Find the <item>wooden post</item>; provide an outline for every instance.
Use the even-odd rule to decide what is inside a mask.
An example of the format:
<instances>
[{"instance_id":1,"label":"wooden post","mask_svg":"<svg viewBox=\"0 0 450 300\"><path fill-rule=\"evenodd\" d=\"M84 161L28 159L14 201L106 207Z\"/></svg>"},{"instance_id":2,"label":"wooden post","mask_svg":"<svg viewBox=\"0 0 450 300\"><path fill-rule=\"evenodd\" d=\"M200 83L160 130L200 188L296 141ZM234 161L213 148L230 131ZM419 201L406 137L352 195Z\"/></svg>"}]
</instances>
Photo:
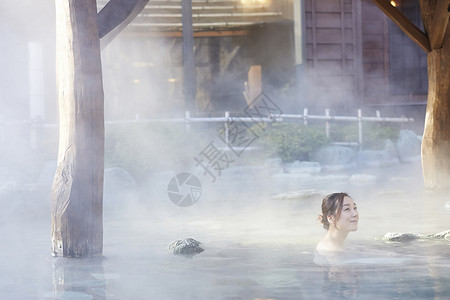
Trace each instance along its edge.
<instances>
[{"instance_id":1,"label":"wooden post","mask_svg":"<svg viewBox=\"0 0 450 300\"><path fill-rule=\"evenodd\" d=\"M247 99L248 105L252 104L255 99L261 94L262 90L262 69L260 65L254 65L250 67L248 74L248 92Z\"/></svg>"},{"instance_id":2,"label":"wooden post","mask_svg":"<svg viewBox=\"0 0 450 300\"><path fill-rule=\"evenodd\" d=\"M226 110L225 115L226 120L224 125L225 127L225 140L228 145L229 139L229 127L230 121L229 123L230 114L228 110L227 112Z\"/></svg>"},{"instance_id":3,"label":"wooden post","mask_svg":"<svg viewBox=\"0 0 450 300\"><path fill-rule=\"evenodd\" d=\"M104 162L104 101L100 47L100 38L107 36L115 36L144 8L148 0L112 0L97 14L96 0L55 0L56 24L56 63L59 111L59 133L60 137L57 168L52 189L52 222L51 226L52 242L52 254L58 256L83 258L101 255L103 246L103 184Z\"/></svg>"},{"instance_id":4,"label":"wooden post","mask_svg":"<svg viewBox=\"0 0 450 300\"><path fill-rule=\"evenodd\" d=\"M192 0L182 0L182 19L183 41L183 89L185 100L185 105L187 110L195 112L197 111L196 100L197 83L196 74L195 62L194 45L193 28L192 13Z\"/></svg>"},{"instance_id":5,"label":"wooden post","mask_svg":"<svg viewBox=\"0 0 450 300\"><path fill-rule=\"evenodd\" d=\"M428 54L428 75L429 81L427 105L423 138L422 143L422 164L425 187L432 189L450 187L450 55L450 40L447 40L443 48L435 50Z\"/></svg>"},{"instance_id":6,"label":"wooden post","mask_svg":"<svg viewBox=\"0 0 450 300\"><path fill-rule=\"evenodd\" d=\"M432 36L432 51L428 53L427 62L429 86L428 91L427 106L421 152L422 152L422 167L425 186L430 189L441 189L450 187L450 54L450 32L448 29L448 23L449 13L448 9L449 1L445 0L433 1L420 0L420 5L425 31Z\"/></svg>"},{"instance_id":7,"label":"wooden post","mask_svg":"<svg viewBox=\"0 0 450 300\"><path fill-rule=\"evenodd\" d=\"M363 142L363 135L362 118L362 110L360 109L357 110L358 116L358 141L360 149L361 150L362 150Z\"/></svg>"},{"instance_id":8,"label":"wooden post","mask_svg":"<svg viewBox=\"0 0 450 300\"><path fill-rule=\"evenodd\" d=\"M308 119L307 121L308 115L308 108L304 108L303 115L304 124L305 126L308 125Z\"/></svg>"},{"instance_id":9,"label":"wooden post","mask_svg":"<svg viewBox=\"0 0 450 300\"><path fill-rule=\"evenodd\" d=\"M57 170L55 176L52 192L52 253L57 256L74 257L91 257L102 253L103 240L102 207L104 159L104 101L100 52L100 43L97 26L97 9L95 0L70 0L62 1L56 0L55 4L56 14L57 79L59 106L60 137Z\"/></svg>"}]
</instances>

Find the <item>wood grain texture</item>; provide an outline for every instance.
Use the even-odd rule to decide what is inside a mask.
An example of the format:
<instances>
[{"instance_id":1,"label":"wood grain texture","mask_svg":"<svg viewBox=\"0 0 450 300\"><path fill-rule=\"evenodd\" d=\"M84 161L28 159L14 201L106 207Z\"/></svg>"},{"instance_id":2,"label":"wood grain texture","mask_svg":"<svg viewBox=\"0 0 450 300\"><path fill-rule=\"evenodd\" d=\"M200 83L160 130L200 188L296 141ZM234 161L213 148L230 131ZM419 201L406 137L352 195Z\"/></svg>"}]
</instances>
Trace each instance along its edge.
<instances>
[{"instance_id":1,"label":"wood grain texture","mask_svg":"<svg viewBox=\"0 0 450 300\"><path fill-rule=\"evenodd\" d=\"M103 236L102 203L103 193L104 148L104 101L100 52L100 42L98 38L96 0L75 0L61 1L57 0L55 5L57 34L56 38L57 48L57 78L60 126L59 131L60 137L57 168L52 190L52 253L57 256L74 257L90 257L102 254Z\"/></svg>"},{"instance_id":2,"label":"wood grain texture","mask_svg":"<svg viewBox=\"0 0 450 300\"><path fill-rule=\"evenodd\" d=\"M448 55L450 48L447 43L445 48L433 50L428 56L428 69L429 85L425 123L422 145L422 166L425 186L430 189L440 189L450 187L450 56Z\"/></svg>"},{"instance_id":3,"label":"wood grain texture","mask_svg":"<svg viewBox=\"0 0 450 300\"><path fill-rule=\"evenodd\" d=\"M407 19L401 12L391 5L388 0L374 0L375 4L396 24L400 27L403 32L407 35L424 50L427 52L431 51L430 43L427 35L416 26Z\"/></svg>"},{"instance_id":4,"label":"wood grain texture","mask_svg":"<svg viewBox=\"0 0 450 300\"><path fill-rule=\"evenodd\" d=\"M449 16L449 10L450 0L438 0L435 12L432 21L429 35L430 37L430 44L432 49L438 49L442 47L444 36L448 26Z\"/></svg>"},{"instance_id":5,"label":"wood grain texture","mask_svg":"<svg viewBox=\"0 0 450 300\"><path fill-rule=\"evenodd\" d=\"M101 38L101 45L102 49L106 47L145 7L149 0L110 0L100 11L98 14L97 19L99 38Z\"/></svg>"}]
</instances>

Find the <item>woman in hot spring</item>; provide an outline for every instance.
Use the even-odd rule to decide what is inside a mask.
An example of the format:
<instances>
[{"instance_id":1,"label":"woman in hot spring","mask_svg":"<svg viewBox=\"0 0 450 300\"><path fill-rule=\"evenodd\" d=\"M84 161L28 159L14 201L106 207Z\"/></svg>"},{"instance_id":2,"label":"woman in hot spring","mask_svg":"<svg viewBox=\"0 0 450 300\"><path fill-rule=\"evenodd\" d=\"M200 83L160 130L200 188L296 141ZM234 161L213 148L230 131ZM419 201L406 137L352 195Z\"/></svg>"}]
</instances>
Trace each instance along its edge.
<instances>
[{"instance_id":1,"label":"woman in hot spring","mask_svg":"<svg viewBox=\"0 0 450 300\"><path fill-rule=\"evenodd\" d=\"M351 197L346 193L340 192L342 193L333 193L326 196L322 202L322 214L318 217L323 226L327 231L326 236L316 245L316 250L320 255L327 256L331 253L336 253L343 252L345 239L346 239L350 231L356 231L358 227L359 216L356 205Z\"/></svg>"}]
</instances>

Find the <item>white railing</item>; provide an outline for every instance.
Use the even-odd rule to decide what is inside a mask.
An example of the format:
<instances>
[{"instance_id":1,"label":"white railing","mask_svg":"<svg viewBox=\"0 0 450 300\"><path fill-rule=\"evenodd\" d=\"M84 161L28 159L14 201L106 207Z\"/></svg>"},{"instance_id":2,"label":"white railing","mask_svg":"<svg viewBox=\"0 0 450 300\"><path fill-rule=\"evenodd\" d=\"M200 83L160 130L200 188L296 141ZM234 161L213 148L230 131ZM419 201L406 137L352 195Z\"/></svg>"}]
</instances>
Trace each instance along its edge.
<instances>
[{"instance_id":1,"label":"white railing","mask_svg":"<svg viewBox=\"0 0 450 300\"><path fill-rule=\"evenodd\" d=\"M106 124L140 123L168 122L181 123L185 123L188 129L190 123L224 123L225 132L225 136L229 137L229 124L234 122L255 123L267 123L284 122L287 120L302 120L304 125L308 125L308 122L314 120L325 121L325 133L327 138L330 138L330 123L335 122L358 122L358 141L354 142L334 142L334 144L341 145L345 145L362 146L363 142L363 122L372 122L403 123L414 122L414 118L402 117L381 117L380 111L376 111L376 115L372 117L364 116L362 114L362 110L358 108L356 116L346 116L330 115L330 109L326 109L324 115L310 115L307 108L305 108L303 114L270 114L266 117L254 118L256 117L234 117L230 116L230 112L226 111L223 117L192 117L189 111L185 111L185 118L163 118L141 119L137 113L135 120L106 121Z\"/></svg>"},{"instance_id":2,"label":"white railing","mask_svg":"<svg viewBox=\"0 0 450 300\"><path fill-rule=\"evenodd\" d=\"M376 115L372 117L363 116L361 109L357 109L357 116L339 116L330 114L330 109L326 109L324 115L310 115L306 107L302 114L270 114L265 117L234 117L230 116L230 112L225 112L223 117L192 117L189 111L185 112L184 118L157 118L143 119L137 114L134 120L125 120L105 121L105 125L141 123L184 123L188 130L191 123L224 123L225 137L229 137L229 125L234 122L255 123L273 123L284 122L290 120L302 120L304 125L308 125L309 121L317 120L325 122L325 133L328 139L330 136L330 127L332 122L358 122L358 141L352 142L334 142L334 144L344 145L362 146L363 142L363 122L372 122L403 123L414 122L414 118L402 117L381 117L380 111L376 111ZM51 123L43 123L26 120L22 121L10 121L0 120L0 140L4 140L6 126L11 125L28 124L32 129L57 127L57 124Z\"/></svg>"}]
</instances>

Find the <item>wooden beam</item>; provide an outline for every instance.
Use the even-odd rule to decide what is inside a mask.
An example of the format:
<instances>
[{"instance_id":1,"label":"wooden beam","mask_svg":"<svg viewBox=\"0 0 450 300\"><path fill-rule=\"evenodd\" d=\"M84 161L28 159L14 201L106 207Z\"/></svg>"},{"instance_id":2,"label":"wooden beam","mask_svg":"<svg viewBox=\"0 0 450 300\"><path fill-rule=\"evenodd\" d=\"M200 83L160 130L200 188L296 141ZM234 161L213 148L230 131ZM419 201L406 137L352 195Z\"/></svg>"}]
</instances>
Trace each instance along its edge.
<instances>
[{"instance_id":1,"label":"wooden beam","mask_svg":"<svg viewBox=\"0 0 450 300\"><path fill-rule=\"evenodd\" d=\"M131 22L145 7L149 0L110 0L100 11L97 15L97 22L99 33L99 38L101 38L101 44L102 50L108 44Z\"/></svg>"},{"instance_id":2,"label":"wooden beam","mask_svg":"<svg viewBox=\"0 0 450 300\"><path fill-rule=\"evenodd\" d=\"M430 33L429 32L430 37L430 41L431 49L438 49L442 48L445 33L449 20L449 10L450 0L438 0L436 7L435 13L433 17Z\"/></svg>"},{"instance_id":3,"label":"wooden beam","mask_svg":"<svg viewBox=\"0 0 450 300\"><path fill-rule=\"evenodd\" d=\"M222 31L203 31L195 32L194 30L194 37L216 37L235 36L242 36L249 35L250 31L248 30L224 30Z\"/></svg>"},{"instance_id":4,"label":"wooden beam","mask_svg":"<svg viewBox=\"0 0 450 300\"><path fill-rule=\"evenodd\" d=\"M134 31L125 29L119 38L150 38L169 37L182 38L182 32L180 31ZM238 30L204 31L193 31L194 38L207 37L219 37L238 36L242 36L249 35L250 31L245 29L243 30Z\"/></svg>"},{"instance_id":5,"label":"wooden beam","mask_svg":"<svg viewBox=\"0 0 450 300\"><path fill-rule=\"evenodd\" d=\"M424 50L427 52L431 52L431 48L429 40L426 34L417 27L406 18L401 12L391 5L388 0L373 0L378 7L396 24L400 27L401 30L407 35Z\"/></svg>"}]
</instances>

